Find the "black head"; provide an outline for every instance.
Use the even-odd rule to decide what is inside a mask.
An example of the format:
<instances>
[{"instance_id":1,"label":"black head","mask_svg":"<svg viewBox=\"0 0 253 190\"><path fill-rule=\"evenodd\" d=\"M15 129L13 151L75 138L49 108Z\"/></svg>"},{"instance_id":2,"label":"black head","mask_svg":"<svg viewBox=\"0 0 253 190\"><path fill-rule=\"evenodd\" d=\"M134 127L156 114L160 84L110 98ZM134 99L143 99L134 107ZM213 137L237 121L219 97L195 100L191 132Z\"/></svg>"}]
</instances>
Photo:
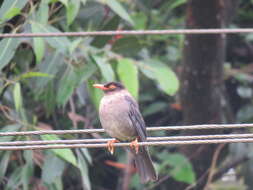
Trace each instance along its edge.
<instances>
[{"instance_id":1,"label":"black head","mask_svg":"<svg viewBox=\"0 0 253 190\"><path fill-rule=\"evenodd\" d=\"M109 92L118 91L124 89L125 89L124 85L123 85L119 82L109 82L103 85L99 84L96 84L92 85L96 88L102 89L105 93Z\"/></svg>"}]
</instances>

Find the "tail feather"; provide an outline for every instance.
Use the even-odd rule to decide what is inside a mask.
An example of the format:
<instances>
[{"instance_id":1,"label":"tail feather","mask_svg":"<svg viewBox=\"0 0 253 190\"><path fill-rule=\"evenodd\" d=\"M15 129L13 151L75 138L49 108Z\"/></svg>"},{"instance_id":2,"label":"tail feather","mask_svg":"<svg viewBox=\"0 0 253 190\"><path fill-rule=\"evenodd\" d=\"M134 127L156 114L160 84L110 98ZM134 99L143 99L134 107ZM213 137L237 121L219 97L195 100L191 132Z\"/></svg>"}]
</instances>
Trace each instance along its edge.
<instances>
[{"instance_id":1,"label":"tail feather","mask_svg":"<svg viewBox=\"0 0 253 190\"><path fill-rule=\"evenodd\" d=\"M155 170L150 156L147 147L142 146L144 147L140 147L138 154L136 154L134 150L131 150L131 151L134 155L135 163L137 170L140 176L141 182L142 183L146 183L149 181L153 181L157 180L157 175Z\"/></svg>"}]
</instances>

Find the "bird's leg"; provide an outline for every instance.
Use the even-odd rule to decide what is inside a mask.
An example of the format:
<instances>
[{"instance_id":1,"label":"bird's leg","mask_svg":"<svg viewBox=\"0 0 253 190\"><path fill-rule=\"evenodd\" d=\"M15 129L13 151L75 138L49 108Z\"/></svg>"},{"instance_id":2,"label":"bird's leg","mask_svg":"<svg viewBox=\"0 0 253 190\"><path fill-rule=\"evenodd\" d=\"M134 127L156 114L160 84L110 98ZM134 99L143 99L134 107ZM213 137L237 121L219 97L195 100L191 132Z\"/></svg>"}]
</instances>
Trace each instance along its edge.
<instances>
[{"instance_id":1,"label":"bird's leg","mask_svg":"<svg viewBox=\"0 0 253 190\"><path fill-rule=\"evenodd\" d=\"M139 149L138 138L135 139L135 140L130 143L130 146L133 150L134 148L137 155L139 151Z\"/></svg>"},{"instance_id":2,"label":"bird's leg","mask_svg":"<svg viewBox=\"0 0 253 190\"><path fill-rule=\"evenodd\" d=\"M119 142L117 139L112 139L114 140L109 140L107 143L107 148L110 153L113 154L115 149L114 144L114 143Z\"/></svg>"}]
</instances>

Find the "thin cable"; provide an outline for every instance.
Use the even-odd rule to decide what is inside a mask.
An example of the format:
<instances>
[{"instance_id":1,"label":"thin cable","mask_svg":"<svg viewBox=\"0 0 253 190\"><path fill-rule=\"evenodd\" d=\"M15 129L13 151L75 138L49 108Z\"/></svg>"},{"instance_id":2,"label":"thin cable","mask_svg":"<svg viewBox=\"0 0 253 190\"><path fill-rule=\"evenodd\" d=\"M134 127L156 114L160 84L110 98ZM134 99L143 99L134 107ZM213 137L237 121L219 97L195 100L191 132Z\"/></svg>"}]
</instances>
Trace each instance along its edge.
<instances>
[{"instance_id":1,"label":"thin cable","mask_svg":"<svg viewBox=\"0 0 253 190\"><path fill-rule=\"evenodd\" d=\"M178 126L163 126L151 127L147 127L147 131L154 131L169 130L167 131L174 130L193 130L212 129L218 129L225 128L223 129L230 128L249 128L253 127L253 124L208 124L204 125L198 125ZM87 133L100 133L104 132L104 129L83 129L81 130L47 130L33 131L29 131L9 132L0 132L0 136L16 136L21 135L19 136L32 135L39 135L54 134L59 135L68 134Z\"/></svg>"},{"instance_id":2,"label":"thin cable","mask_svg":"<svg viewBox=\"0 0 253 190\"><path fill-rule=\"evenodd\" d=\"M212 144L231 143L248 143L253 142L253 138L238 138L234 139L225 139L205 140L197 140L177 141L165 141L139 142L138 145L141 146L158 146L177 145L184 145L203 144ZM0 146L0 150L26 150L45 149L57 149L76 148L102 148L107 147L107 143L102 143L98 144L82 144L54 145L43 145L23 146ZM131 143L115 143L114 146L117 147L130 146Z\"/></svg>"},{"instance_id":3,"label":"thin cable","mask_svg":"<svg viewBox=\"0 0 253 190\"><path fill-rule=\"evenodd\" d=\"M4 142L0 142L0 146L5 146L24 145L37 145L56 144L72 144L91 143L104 143L114 139L112 138L103 138L99 139L85 139L65 140L44 140L28 141L24 141ZM182 136L162 137L147 137L147 141L151 141L180 140L198 140L213 139L217 139L228 138L226 139L233 138L253 138L253 134L227 134L225 135L206 135L186 136Z\"/></svg>"},{"instance_id":4,"label":"thin cable","mask_svg":"<svg viewBox=\"0 0 253 190\"><path fill-rule=\"evenodd\" d=\"M242 33L251 33L253 32L253 28L239 28L237 29L183 29L153 30L131 30L111 31L100 31L80 32L65 32L45 33L8 33L0 34L0 38L20 38L24 37L28 38L35 37L62 37L66 36L70 37L70 36L74 37L95 36L103 36L124 35L154 35L175 34L221 34Z\"/></svg>"}]
</instances>

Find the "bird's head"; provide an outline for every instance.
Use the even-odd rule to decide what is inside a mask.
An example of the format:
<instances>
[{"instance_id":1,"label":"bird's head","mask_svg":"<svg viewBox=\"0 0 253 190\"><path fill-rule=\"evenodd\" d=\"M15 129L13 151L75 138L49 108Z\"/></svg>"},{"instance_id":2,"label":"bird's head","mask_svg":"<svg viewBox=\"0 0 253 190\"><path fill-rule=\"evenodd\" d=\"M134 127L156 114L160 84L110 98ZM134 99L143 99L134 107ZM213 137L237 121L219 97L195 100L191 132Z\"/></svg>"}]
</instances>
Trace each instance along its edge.
<instances>
[{"instance_id":1,"label":"bird's head","mask_svg":"<svg viewBox=\"0 0 253 190\"><path fill-rule=\"evenodd\" d=\"M94 84L93 87L98 88L104 91L105 93L110 92L118 91L124 89L125 89L124 85L120 84L122 83L116 82L109 82L105 84Z\"/></svg>"}]
</instances>

